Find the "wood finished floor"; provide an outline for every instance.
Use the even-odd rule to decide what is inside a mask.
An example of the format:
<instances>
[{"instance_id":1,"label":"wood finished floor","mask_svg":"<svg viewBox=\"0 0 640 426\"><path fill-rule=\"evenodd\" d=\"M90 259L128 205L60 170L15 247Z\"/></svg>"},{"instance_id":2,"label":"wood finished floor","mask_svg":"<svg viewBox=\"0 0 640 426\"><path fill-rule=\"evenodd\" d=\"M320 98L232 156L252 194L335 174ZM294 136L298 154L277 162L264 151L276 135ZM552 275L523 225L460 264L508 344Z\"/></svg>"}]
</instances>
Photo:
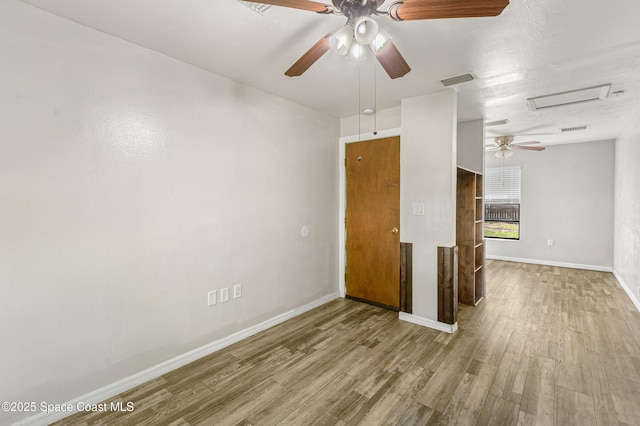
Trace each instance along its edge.
<instances>
[{"instance_id":1,"label":"wood finished floor","mask_svg":"<svg viewBox=\"0 0 640 426\"><path fill-rule=\"evenodd\" d=\"M61 425L103 424L116 425L312 425L429 425L433 424L488 425L640 425L640 315L611 273L595 272L489 260L487 271L488 296L477 308L460 305L458 333L451 335L397 320L397 313L341 298L330 303L124 393L109 401L134 402L135 410L130 413L77 414L56 424Z\"/></svg>"}]
</instances>

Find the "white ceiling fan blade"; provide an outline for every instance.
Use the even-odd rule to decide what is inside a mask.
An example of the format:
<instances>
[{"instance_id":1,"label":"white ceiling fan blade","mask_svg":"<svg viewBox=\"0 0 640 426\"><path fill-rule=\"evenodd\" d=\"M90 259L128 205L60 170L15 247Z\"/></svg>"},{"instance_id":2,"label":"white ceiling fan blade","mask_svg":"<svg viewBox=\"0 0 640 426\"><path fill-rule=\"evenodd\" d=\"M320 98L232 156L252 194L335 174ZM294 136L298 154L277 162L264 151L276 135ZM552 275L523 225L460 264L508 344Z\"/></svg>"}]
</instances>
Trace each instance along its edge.
<instances>
[{"instance_id":1,"label":"white ceiling fan blade","mask_svg":"<svg viewBox=\"0 0 640 426\"><path fill-rule=\"evenodd\" d=\"M510 144L514 146L521 145L526 145L539 144L542 142L536 141L525 141L521 142L514 142Z\"/></svg>"},{"instance_id":2,"label":"white ceiling fan blade","mask_svg":"<svg viewBox=\"0 0 640 426\"><path fill-rule=\"evenodd\" d=\"M541 147L525 146L513 146L512 148L516 149L527 150L537 151L541 151L545 150L545 147Z\"/></svg>"}]
</instances>

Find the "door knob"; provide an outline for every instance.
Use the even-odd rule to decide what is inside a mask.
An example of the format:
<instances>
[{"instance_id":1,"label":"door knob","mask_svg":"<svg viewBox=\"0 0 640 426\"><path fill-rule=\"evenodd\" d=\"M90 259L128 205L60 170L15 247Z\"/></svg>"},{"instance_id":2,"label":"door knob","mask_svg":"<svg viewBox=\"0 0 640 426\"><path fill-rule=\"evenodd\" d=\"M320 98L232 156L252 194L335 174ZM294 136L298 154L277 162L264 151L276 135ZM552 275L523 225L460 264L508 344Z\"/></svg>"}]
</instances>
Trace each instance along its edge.
<instances>
[{"instance_id":1,"label":"door knob","mask_svg":"<svg viewBox=\"0 0 640 426\"><path fill-rule=\"evenodd\" d=\"M394 227L391 232L394 234L397 234L399 232L398 228Z\"/></svg>"}]
</instances>

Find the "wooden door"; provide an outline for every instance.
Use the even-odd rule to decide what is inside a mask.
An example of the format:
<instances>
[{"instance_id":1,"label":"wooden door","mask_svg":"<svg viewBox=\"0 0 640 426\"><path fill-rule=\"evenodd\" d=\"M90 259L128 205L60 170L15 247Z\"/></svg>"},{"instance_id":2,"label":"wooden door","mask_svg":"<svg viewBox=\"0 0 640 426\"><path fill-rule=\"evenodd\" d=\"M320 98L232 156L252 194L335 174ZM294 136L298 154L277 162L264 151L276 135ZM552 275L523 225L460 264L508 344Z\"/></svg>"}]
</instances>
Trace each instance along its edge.
<instances>
[{"instance_id":1,"label":"wooden door","mask_svg":"<svg viewBox=\"0 0 640 426\"><path fill-rule=\"evenodd\" d=\"M400 137L393 137L347 144L346 152L346 292L348 297L373 303L394 309L399 309L400 291Z\"/></svg>"}]
</instances>

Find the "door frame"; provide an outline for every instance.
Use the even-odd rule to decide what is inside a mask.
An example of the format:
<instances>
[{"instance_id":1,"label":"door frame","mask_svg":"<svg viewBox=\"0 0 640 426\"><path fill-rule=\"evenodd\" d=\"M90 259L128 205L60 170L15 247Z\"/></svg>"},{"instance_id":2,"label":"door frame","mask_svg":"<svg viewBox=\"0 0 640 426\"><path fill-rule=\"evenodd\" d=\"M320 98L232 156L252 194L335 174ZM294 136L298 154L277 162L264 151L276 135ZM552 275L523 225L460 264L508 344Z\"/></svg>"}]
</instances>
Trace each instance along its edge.
<instances>
[{"instance_id":1,"label":"door frame","mask_svg":"<svg viewBox=\"0 0 640 426\"><path fill-rule=\"evenodd\" d=\"M338 273L339 293L342 298L346 298L345 264L346 266L346 228L345 224L346 212L346 170L345 166L346 152L346 144L356 142L397 136L401 136L401 128L394 128L392 129L380 130L375 134L372 132L364 133L348 136L340 137L339 142L339 238L339 256ZM402 225L400 222L400 230Z\"/></svg>"}]
</instances>

